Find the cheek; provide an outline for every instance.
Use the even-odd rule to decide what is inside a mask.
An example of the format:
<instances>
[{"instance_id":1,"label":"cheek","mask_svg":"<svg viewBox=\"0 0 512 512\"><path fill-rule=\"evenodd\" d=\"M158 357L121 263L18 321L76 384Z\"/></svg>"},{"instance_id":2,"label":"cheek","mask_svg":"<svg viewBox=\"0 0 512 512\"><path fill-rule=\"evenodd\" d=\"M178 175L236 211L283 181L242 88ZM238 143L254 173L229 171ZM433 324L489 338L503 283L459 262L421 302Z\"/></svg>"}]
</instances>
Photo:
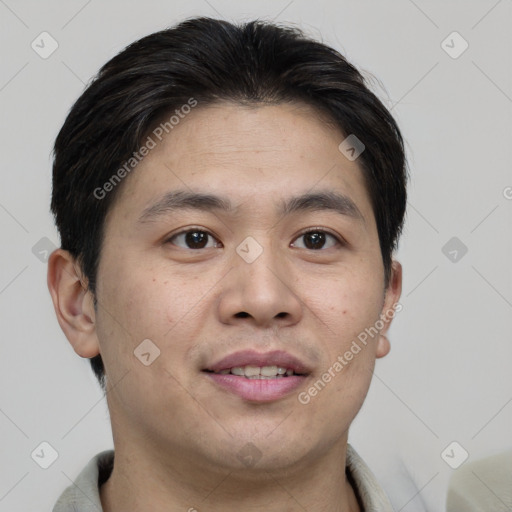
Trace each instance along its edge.
<instances>
[{"instance_id":1,"label":"cheek","mask_svg":"<svg viewBox=\"0 0 512 512\"><path fill-rule=\"evenodd\" d=\"M311 296L309 304L315 315L320 319L317 340L322 346L325 356L322 371L327 374L322 376L329 381L318 403L331 404L333 415L339 414L344 415L357 411L363 402L370 384L375 360L376 346L378 337L371 328L379 318L383 297L383 283L381 287L379 276L366 273L338 273L336 277L324 281L320 291ZM367 333L373 333L373 337Z\"/></svg>"},{"instance_id":2,"label":"cheek","mask_svg":"<svg viewBox=\"0 0 512 512\"><path fill-rule=\"evenodd\" d=\"M165 330L163 324L168 324L166 307L168 301L163 299L163 287L152 279L151 275L142 270L143 264L133 266L126 259L118 260L111 264L107 262L103 265L101 275L98 274L98 287L99 315L97 329L104 358L111 361L125 360L129 367L132 363L133 351L144 339L157 340Z\"/></svg>"},{"instance_id":3,"label":"cheek","mask_svg":"<svg viewBox=\"0 0 512 512\"><path fill-rule=\"evenodd\" d=\"M366 274L356 275L352 273L340 273L322 280L321 286L311 284L306 286L308 300L308 304L322 321L329 336L341 341L354 338L362 331L374 324L379 317L383 301L383 285L381 286L378 276L371 276Z\"/></svg>"},{"instance_id":4,"label":"cheek","mask_svg":"<svg viewBox=\"0 0 512 512\"><path fill-rule=\"evenodd\" d=\"M139 269L118 265L109 276L109 284L104 286L104 296L112 315L106 320L107 326L112 332L111 336L103 338L108 340L108 344L117 346L109 348L111 357L133 358L133 351L145 339L151 340L161 352L162 357L156 360L155 367L173 367L173 371L182 364L191 341L197 339L204 324L204 310L213 307L205 296L212 284L189 275L181 275L168 269L148 266L143 271L141 262ZM167 357L172 352L172 358ZM106 335L106 330L101 334Z\"/></svg>"},{"instance_id":5,"label":"cheek","mask_svg":"<svg viewBox=\"0 0 512 512\"><path fill-rule=\"evenodd\" d=\"M143 254L139 254L135 257L111 258L106 262L102 269L101 284L101 297L105 304L109 306L113 317L139 334L139 328L144 329L150 325L162 324L167 321L173 321L179 312L170 318L168 312L176 309L177 297L181 291L180 287L166 280L161 269L155 268L145 259ZM125 250L129 254L135 254L134 248Z\"/></svg>"}]
</instances>

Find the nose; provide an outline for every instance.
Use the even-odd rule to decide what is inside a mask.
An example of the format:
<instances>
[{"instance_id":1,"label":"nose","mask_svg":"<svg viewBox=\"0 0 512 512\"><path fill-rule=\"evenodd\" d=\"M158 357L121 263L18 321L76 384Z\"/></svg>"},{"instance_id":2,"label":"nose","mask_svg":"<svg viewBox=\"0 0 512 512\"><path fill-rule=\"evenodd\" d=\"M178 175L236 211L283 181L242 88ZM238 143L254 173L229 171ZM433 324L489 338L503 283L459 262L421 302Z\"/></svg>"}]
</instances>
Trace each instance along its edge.
<instances>
[{"instance_id":1,"label":"nose","mask_svg":"<svg viewBox=\"0 0 512 512\"><path fill-rule=\"evenodd\" d=\"M303 314L303 307L293 283L294 279L289 264L269 249L264 250L255 260L249 263L235 252L233 256L233 268L222 282L224 288L220 296L219 306L219 316L222 323L231 324L250 323L259 328L266 328L290 326L300 321Z\"/></svg>"}]
</instances>

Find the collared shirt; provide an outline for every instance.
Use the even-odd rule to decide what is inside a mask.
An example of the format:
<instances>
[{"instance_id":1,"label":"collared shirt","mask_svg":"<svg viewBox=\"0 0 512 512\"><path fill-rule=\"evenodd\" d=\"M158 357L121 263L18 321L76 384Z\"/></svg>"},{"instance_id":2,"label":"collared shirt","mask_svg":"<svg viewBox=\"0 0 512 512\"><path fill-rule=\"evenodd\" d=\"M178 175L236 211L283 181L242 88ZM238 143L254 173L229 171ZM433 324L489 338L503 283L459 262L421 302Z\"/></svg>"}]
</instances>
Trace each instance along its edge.
<instances>
[{"instance_id":1,"label":"collared shirt","mask_svg":"<svg viewBox=\"0 0 512 512\"><path fill-rule=\"evenodd\" d=\"M106 450L92 458L76 479L73 485L69 486L61 495L52 512L103 512L100 497L99 487L109 478L113 468L114 458L114 450ZM365 463L353 448L348 443L347 450L346 469L347 477L353 487L363 512L394 512L388 498Z\"/></svg>"}]
</instances>

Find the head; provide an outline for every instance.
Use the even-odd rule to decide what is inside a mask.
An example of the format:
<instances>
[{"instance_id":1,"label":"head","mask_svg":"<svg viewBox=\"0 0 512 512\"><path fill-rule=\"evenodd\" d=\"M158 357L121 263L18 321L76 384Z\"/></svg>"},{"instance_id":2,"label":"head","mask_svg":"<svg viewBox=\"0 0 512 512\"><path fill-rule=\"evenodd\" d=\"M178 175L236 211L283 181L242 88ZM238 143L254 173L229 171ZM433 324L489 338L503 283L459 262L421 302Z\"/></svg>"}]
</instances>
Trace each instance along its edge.
<instances>
[{"instance_id":1,"label":"head","mask_svg":"<svg viewBox=\"0 0 512 512\"><path fill-rule=\"evenodd\" d=\"M392 116L367 86L360 72L335 50L305 37L300 31L257 21L240 25L200 17L138 40L104 65L71 110L57 138L54 151L52 208L61 237L61 248L50 258L49 283L59 322L78 355L89 359L103 389L112 384L108 397L112 418L172 450L202 455L214 465L252 440L276 467L291 456L278 451L286 439L295 446L296 457L307 459L309 453L325 450L347 430L367 394L375 359L387 354L390 345L385 336L401 291L401 267L393 258L403 224L406 201L406 166L402 136ZM304 376L296 392L277 399L253 400L225 390L210 378L220 360L239 350L286 351L301 361ZM354 341L379 322L376 335L370 335L354 349ZM290 414L295 434L277 426ZM310 394L308 390L322 377L325 386ZM351 350L350 362L338 359Z\"/></svg>"}]
</instances>

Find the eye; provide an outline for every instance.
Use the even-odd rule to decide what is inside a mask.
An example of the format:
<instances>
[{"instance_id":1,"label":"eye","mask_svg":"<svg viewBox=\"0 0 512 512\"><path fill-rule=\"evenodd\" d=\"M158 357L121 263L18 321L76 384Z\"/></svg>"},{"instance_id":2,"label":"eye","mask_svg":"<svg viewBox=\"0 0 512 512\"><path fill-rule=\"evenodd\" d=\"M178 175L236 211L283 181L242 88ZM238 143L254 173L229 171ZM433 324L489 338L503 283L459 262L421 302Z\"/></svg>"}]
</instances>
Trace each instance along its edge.
<instances>
[{"instance_id":1,"label":"eye","mask_svg":"<svg viewBox=\"0 0 512 512\"><path fill-rule=\"evenodd\" d=\"M298 246L294 243L290 244L294 247L303 248L313 250L326 249L330 248L336 245L343 245L339 238L321 229L314 228L316 229L309 230L301 234L296 240L304 239L304 243L302 247L300 245ZM327 241L329 247L325 247ZM328 243L329 239L332 240L330 244Z\"/></svg>"},{"instance_id":2,"label":"eye","mask_svg":"<svg viewBox=\"0 0 512 512\"><path fill-rule=\"evenodd\" d=\"M208 232L203 230L195 228L180 232L170 237L165 243L170 243L186 249L202 249L214 247L219 247L220 243ZM213 242L213 244L208 241L210 238Z\"/></svg>"}]
</instances>

